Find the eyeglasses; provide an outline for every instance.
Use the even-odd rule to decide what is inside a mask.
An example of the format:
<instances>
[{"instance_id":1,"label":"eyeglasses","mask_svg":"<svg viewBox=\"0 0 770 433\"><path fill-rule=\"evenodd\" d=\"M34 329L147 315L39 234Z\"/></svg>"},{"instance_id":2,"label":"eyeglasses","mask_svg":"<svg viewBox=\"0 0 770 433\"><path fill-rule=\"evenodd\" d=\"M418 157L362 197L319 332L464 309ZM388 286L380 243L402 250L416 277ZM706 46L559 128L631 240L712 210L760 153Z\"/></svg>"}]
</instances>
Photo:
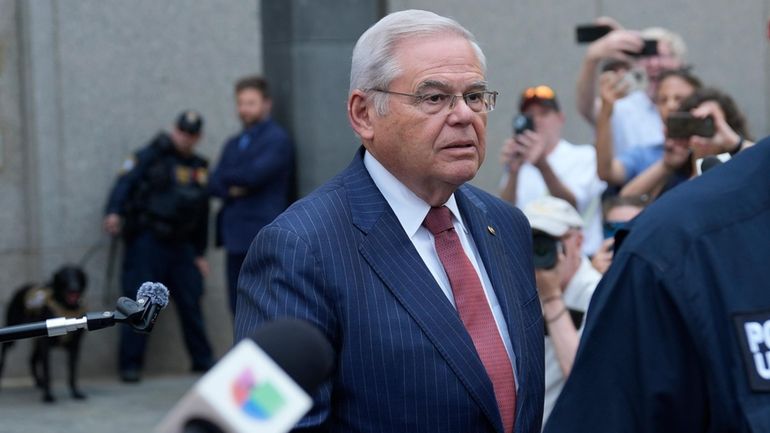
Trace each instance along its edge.
<instances>
[{"instance_id":1,"label":"eyeglasses","mask_svg":"<svg viewBox=\"0 0 770 433\"><path fill-rule=\"evenodd\" d=\"M494 91L479 91L471 92L460 95L455 95L439 93L412 94L396 92L380 89L367 89L370 91L409 97L413 98L413 104L426 114L437 114L446 108L453 109L458 98L461 97L469 108L476 113L487 113L494 109L498 92Z\"/></svg>"},{"instance_id":2,"label":"eyeglasses","mask_svg":"<svg viewBox=\"0 0 770 433\"><path fill-rule=\"evenodd\" d=\"M524 99L538 98L539 99L555 99L555 93L553 89L548 86L544 85L539 85L539 86L527 88L522 95Z\"/></svg>"}]
</instances>

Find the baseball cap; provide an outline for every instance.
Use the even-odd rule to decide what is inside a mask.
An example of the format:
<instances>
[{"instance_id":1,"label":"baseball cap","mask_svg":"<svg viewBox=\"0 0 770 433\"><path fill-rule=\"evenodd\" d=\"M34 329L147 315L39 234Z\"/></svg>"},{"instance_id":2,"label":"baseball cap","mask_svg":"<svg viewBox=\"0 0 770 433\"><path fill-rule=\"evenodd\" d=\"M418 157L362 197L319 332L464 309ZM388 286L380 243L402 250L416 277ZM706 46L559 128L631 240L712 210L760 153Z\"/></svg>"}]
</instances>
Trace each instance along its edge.
<instances>
[{"instance_id":1,"label":"baseball cap","mask_svg":"<svg viewBox=\"0 0 770 433\"><path fill-rule=\"evenodd\" d=\"M197 111L189 110L185 110L179 114L176 123L176 127L181 131L190 134L195 135L199 134L203 126L203 119L201 115Z\"/></svg>"},{"instance_id":2,"label":"baseball cap","mask_svg":"<svg viewBox=\"0 0 770 433\"><path fill-rule=\"evenodd\" d=\"M560 111L559 105L554 90L550 87L546 85L537 85L539 86L530 87L524 90L521 95L519 106L520 112L524 112L530 105L536 103L544 107L552 108L556 111Z\"/></svg>"},{"instance_id":3,"label":"baseball cap","mask_svg":"<svg viewBox=\"0 0 770 433\"><path fill-rule=\"evenodd\" d=\"M561 237L570 229L582 229L583 225L583 220L573 206L566 201L552 196L546 196L537 199L531 202L524 207L523 211L530 223L532 229L541 231L555 237Z\"/></svg>"}]
</instances>

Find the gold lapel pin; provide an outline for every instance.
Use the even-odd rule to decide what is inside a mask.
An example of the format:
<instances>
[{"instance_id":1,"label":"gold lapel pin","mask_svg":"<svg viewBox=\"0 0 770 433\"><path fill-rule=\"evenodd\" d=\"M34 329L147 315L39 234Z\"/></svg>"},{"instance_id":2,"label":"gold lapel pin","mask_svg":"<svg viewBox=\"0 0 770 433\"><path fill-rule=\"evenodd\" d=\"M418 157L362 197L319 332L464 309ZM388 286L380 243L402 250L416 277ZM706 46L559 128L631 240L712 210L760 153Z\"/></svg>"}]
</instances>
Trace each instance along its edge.
<instances>
[{"instance_id":1,"label":"gold lapel pin","mask_svg":"<svg viewBox=\"0 0 770 433\"><path fill-rule=\"evenodd\" d=\"M495 235L496 235L496 231L495 230L492 226L488 226L487 229L490 234Z\"/></svg>"}]
</instances>

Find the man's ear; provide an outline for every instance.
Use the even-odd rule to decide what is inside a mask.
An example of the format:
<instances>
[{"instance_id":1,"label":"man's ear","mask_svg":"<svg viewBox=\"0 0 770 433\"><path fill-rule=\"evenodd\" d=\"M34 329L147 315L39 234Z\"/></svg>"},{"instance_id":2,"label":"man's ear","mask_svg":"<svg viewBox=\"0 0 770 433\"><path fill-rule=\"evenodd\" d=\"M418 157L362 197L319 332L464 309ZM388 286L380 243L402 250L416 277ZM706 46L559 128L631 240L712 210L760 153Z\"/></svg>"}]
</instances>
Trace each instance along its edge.
<instances>
[{"instance_id":1,"label":"man's ear","mask_svg":"<svg viewBox=\"0 0 770 433\"><path fill-rule=\"evenodd\" d=\"M374 107L369 104L366 93L357 89L350 94L348 101L348 117L352 128L361 139L367 141L372 139L374 134L372 119L374 115Z\"/></svg>"}]
</instances>

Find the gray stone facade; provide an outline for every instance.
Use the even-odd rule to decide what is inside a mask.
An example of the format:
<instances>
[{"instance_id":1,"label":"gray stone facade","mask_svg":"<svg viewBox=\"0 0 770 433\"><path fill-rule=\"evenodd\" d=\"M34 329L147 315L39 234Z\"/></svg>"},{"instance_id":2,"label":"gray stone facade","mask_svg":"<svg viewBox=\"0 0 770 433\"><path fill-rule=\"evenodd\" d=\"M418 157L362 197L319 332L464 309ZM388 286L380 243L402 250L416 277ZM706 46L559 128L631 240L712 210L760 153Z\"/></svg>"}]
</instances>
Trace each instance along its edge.
<instances>
[{"instance_id":1,"label":"gray stone facade","mask_svg":"<svg viewBox=\"0 0 770 433\"><path fill-rule=\"evenodd\" d=\"M348 164L358 144L347 123L345 110L351 49L360 33L385 12L420 7L453 17L475 33L488 58L489 82L501 93L496 111L489 116L487 162L474 183L493 192L501 173L497 155L509 129L520 89L542 82L554 86L568 120L564 136L572 142L592 142L591 131L575 111L575 78L585 48L574 44L574 26L600 15L612 15L631 29L659 25L679 31L688 43L688 58L704 81L728 91L748 117L752 133L758 138L770 133L770 43L766 38L770 0L746 0L728 5L714 0L688 0L675 5L663 0L642 2L591 0L564 2L479 0L472 2L453 0L283 0L237 1L0 0L0 309L10 298L13 288L25 282L45 279L60 264L79 260L92 246L100 246L86 266L91 282L88 300L93 310L111 308L119 294L117 282L104 280L109 240L100 227L105 197L123 158L173 121L180 109L197 108L206 118L205 135L199 150L215 162L224 138L240 129L233 106L232 83L243 74L265 73L273 88L275 117L288 127L298 146L299 193L306 194ZM230 315L227 310L222 252L211 248L212 274L207 281L206 314L211 337L220 355L231 345ZM189 367L173 311L163 312L147 353L150 372L184 371ZM92 333L85 338L83 375L102 375L114 373L117 335L114 329ZM27 349L13 351L6 375L26 375Z\"/></svg>"}]
</instances>

